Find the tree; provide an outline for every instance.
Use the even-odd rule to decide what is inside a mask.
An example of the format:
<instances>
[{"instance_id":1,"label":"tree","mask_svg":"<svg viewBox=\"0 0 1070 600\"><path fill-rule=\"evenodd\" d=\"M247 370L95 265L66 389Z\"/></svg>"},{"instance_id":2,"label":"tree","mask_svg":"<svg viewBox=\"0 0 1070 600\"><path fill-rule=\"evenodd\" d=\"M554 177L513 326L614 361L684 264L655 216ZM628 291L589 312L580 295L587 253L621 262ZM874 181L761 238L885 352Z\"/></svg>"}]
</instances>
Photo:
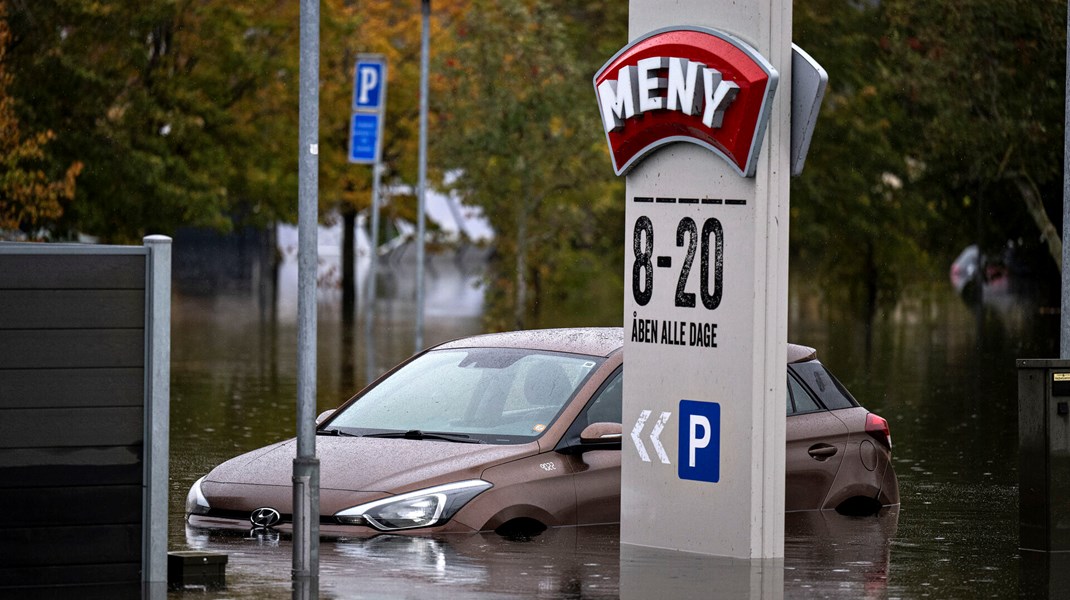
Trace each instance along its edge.
<instances>
[{"instance_id":1,"label":"tree","mask_svg":"<svg viewBox=\"0 0 1070 600\"><path fill-rule=\"evenodd\" d=\"M31 231L43 227L61 217L64 209L63 203L74 198L75 180L82 167L81 163L72 163L58 179L53 179L40 168L48 163L45 147L56 135L49 130L23 137L14 107L15 100L8 92L13 77L7 72L7 50L11 37L7 21L7 3L0 0L0 229Z\"/></svg>"},{"instance_id":2,"label":"tree","mask_svg":"<svg viewBox=\"0 0 1070 600\"><path fill-rule=\"evenodd\" d=\"M790 231L793 271L801 270L818 279L827 293L845 292L850 305L860 308L864 317L871 320L882 306L894 304L905 285L929 275L929 233L944 226L941 215L916 186L919 164L910 147L915 132L890 83L894 66L882 60L880 41L887 28L881 5L833 0L818 0L795 5L794 40L829 72L829 83L803 175L792 182L791 221Z\"/></svg>"},{"instance_id":3,"label":"tree","mask_svg":"<svg viewBox=\"0 0 1070 600\"><path fill-rule=\"evenodd\" d=\"M1061 243L1048 214L1059 214L1062 191L1062 155L1066 37L1066 2L1051 0L961 0L945 3L923 3L895 0L882 3L889 27L882 41L883 58L894 67L891 82L908 116L917 155L926 167L922 182L944 208L968 224L981 223L979 235L994 238L998 247L1020 236L1049 254L1056 264L1061 264Z\"/></svg>"},{"instance_id":4,"label":"tree","mask_svg":"<svg viewBox=\"0 0 1070 600\"><path fill-rule=\"evenodd\" d=\"M294 212L290 202L295 194L296 78L297 7L290 2L228 3L193 0L151 0L139 3L103 3L87 0L20 2L12 18L11 61L18 75L14 95L25 100L21 117L33 127L50 127L61 133L51 148L53 164L84 163L75 201L59 225L117 242L136 241L149 232L170 233L183 224L228 229L235 223L263 223Z\"/></svg>"},{"instance_id":5,"label":"tree","mask_svg":"<svg viewBox=\"0 0 1070 600\"><path fill-rule=\"evenodd\" d=\"M350 164L347 159L355 60L359 53L376 53L384 56L388 70L387 94L382 153L383 181L407 183L414 189L417 177L419 84L421 41L421 13L419 3L406 0L331 0L324 3L321 19L321 47L328 50L321 52L321 188L321 204L328 213L340 213L343 221L343 314L350 315L355 301L350 234L358 212L370 206L372 179L371 167ZM460 0L436 0L430 30L434 53L448 53L453 41L441 24L451 22L464 7ZM416 219L415 194L405 198L395 198L388 209L412 221ZM441 77L430 81L431 98L439 98L445 86ZM436 165L431 164L432 174L437 173Z\"/></svg>"},{"instance_id":6,"label":"tree","mask_svg":"<svg viewBox=\"0 0 1070 600\"><path fill-rule=\"evenodd\" d=\"M492 312L491 328L526 326L537 312L540 299L566 300L571 290L606 288L617 292L611 301L619 307L622 271L619 261L600 252L606 240L620 240L623 233L623 202L619 199L620 183L612 179L602 134L585 63L578 58L591 50L572 46L565 23L553 6L541 1L513 0L498 2L476 0L456 25L457 52L442 59L441 76L450 84L447 113L442 117L437 148L442 165L460 173L457 185L468 202L482 207L496 232L495 247L499 260L492 275L491 306L507 305L509 315ZM579 282L569 273L585 273L591 278ZM612 245L612 256L621 255L622 242Z\"/></svg>"}]
</instances>

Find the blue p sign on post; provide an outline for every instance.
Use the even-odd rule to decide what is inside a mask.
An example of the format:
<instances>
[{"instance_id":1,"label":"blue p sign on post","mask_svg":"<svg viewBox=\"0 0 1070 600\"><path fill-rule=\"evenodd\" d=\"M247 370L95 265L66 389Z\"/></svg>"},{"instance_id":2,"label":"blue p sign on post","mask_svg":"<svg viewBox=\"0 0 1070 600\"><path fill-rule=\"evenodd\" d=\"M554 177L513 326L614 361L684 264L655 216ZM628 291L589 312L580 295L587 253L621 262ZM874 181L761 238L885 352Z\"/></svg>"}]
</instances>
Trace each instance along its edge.
<instances>
[{"instance_id":1,"label":"blue p sign on post","mask_svg":"<svg viewBox=\"0 0 1070 600\"><path fill-rule=\"evenodd\" d=\"M380 55L360 54L355 65L351 124L350 128L349 163L374 164L380 159L386 97L387 69L385 58Z\"/></svg>"},{"instance_id":2,"label":"blue p sign on post","mask_svg":"<svg viewBox=\"0 0 1070 600\"><path fill-rule=\"evenodd\" d=\"M355 69L353 111L378 111L381 107L382 90L385 86L384 73L384 63L380 61L371 61L366 60L357 62Z\"/></svg>"},{"instance_id":3,"label":"blue p sign on post","mask_svg":"<svg viewBox=\"0 0 1070 600\"><path fill-rule=\"evenodd\" d=\"M710 482L719 482L720 442L720 424L721 408L719 403L688 400L681 400L679 404L679 428L678 475L680 479Z\"/></svg>"}]
</instances>

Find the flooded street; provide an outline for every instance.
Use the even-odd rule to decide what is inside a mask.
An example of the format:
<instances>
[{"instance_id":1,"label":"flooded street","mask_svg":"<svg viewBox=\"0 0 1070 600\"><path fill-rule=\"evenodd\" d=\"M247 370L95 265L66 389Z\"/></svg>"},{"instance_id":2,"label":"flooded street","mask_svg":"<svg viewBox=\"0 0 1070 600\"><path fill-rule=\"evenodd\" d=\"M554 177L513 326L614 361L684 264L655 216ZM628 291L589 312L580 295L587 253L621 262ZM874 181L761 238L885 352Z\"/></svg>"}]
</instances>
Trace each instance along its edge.
<instances>
[{"instance_id":1,"label":"flooded street","mask_svg":"<svg viewBox=\"0 0 1070 600\"><path fill-rule=\"evenodd\" d=\"M864 405L889 420L902 499L901 509L872 517L847 517L832 513L797 513L787 515L784 562L742 572L742 577L776 591L781 583L786 598L1003 598L1019 596L1017 468L1017 358L1053 357L1057 351L1058 316L1040 302L993 302L972 310L947 285L903 302L868 327L849 310L835 310L816 291L797 285L792 290L789 314L790 340L811 346ZM226 590L194 594L199 598L249 598L290 596L291 545L287 537L211 535L185 527L182 508L190 484L224 459L294 435L296 384L296 308L281 291L276 309L257 294L175 296L173 307L170 550L214 550L229 554ZM575 598L736 596L720 576L732 569L700 558L667 558L620 549L616 526L552 529L530 540L508 540L491 533L434 539L390 536L361 540L329 540L320 544L320 598L462 597L467 598ZM325 411L347 399L368 380L413 353L411 276L402 264L380 280L373 332L365 331L362 305L355 325L342 323L338 291L322 290L318 338L318 408ZM477 277L447 257L439 257L428 275L425 344L481 332L482 296Z\"/></svg>"}]
</instances>

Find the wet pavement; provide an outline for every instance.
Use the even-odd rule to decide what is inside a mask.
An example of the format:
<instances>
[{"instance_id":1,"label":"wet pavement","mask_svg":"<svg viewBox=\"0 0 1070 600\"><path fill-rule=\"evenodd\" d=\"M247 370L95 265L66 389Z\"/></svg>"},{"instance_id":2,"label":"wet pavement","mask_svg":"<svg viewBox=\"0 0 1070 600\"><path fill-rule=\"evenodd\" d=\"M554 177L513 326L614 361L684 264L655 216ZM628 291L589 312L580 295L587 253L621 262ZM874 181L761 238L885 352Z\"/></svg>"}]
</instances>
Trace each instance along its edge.
<instances>
[{"instance_id":1,"label":"wet pavement","mask_svg":"<svg viewBox=\"0 0 1070 600\"><path fill-rule=\"evenodd\" d=\"M818 291L793 288L789 322L791 340L819 348L819 355L863 404L889 420L903 504L874 517L849 517L831 513L789 513L785 523L785 556L782 562L751 564L620 547L615 526L554 529L526 541L485 534L429 538L386 536L363 540L325 540L320 547L319 598L604 598L627 597L911 598L1060 597L1064 565L1039 565L1018 551L1016 358L1052 356L1056 352L1058 315L1030 300L971 308L939 285L933 291L904 301L869 327L851 313L832 310ZM262 306L260 298L234 295L219 297L175 297L173 330L170 549L201 549L228 553L227 588L169 593L170 597L225 598L285 597L291 595L291 542L270 534L219 535L186 528L181 513L188 485L216 464L237 454L294 435L296 319ZM366 380L412 353L411 297L401 273L396 284L381 284L373 333L339 318L337 294L327 291L320 306L318 395L320 411L343 402ZM425 341L429 344L480 331L481 306L476 277L445 260L433 270Z\"/></svg>"}]
</instances>

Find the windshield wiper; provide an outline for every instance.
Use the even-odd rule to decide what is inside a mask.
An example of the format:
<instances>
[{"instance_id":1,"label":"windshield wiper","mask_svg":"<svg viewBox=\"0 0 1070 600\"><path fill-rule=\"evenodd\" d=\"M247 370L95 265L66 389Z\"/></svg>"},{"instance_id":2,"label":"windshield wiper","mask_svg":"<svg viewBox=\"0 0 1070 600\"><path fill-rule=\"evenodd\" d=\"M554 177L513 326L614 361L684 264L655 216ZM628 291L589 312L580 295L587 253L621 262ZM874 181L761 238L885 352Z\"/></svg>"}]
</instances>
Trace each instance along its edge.
<instances>
[{"instance_id":1,"label":"windshield wiper","mask_svg":"<svg viewBox=\"0 0 1070 600\"><path fill-rule=\"evenodd\" d=\"M355 434L349 433L336 428L334 429L316 429L316 435L344 436L351 437L359 437Z\"/></svg>"},{"instance_id":2,"label":"windshield wiper","mask_svg":"<svg viewBox=\"0 0 1070 600\"><path fill-rule=\"evenodd\" d=\"M398 431L392 432L384 432L364 435L363 437L392 438L419 440L429 439L440 440L462 443L473 443L480 444L484 442L474 439L467 435L463 434L436 432L426 432L419 430L410 430L403 432Z\"/></svg>"}]
</instances>

